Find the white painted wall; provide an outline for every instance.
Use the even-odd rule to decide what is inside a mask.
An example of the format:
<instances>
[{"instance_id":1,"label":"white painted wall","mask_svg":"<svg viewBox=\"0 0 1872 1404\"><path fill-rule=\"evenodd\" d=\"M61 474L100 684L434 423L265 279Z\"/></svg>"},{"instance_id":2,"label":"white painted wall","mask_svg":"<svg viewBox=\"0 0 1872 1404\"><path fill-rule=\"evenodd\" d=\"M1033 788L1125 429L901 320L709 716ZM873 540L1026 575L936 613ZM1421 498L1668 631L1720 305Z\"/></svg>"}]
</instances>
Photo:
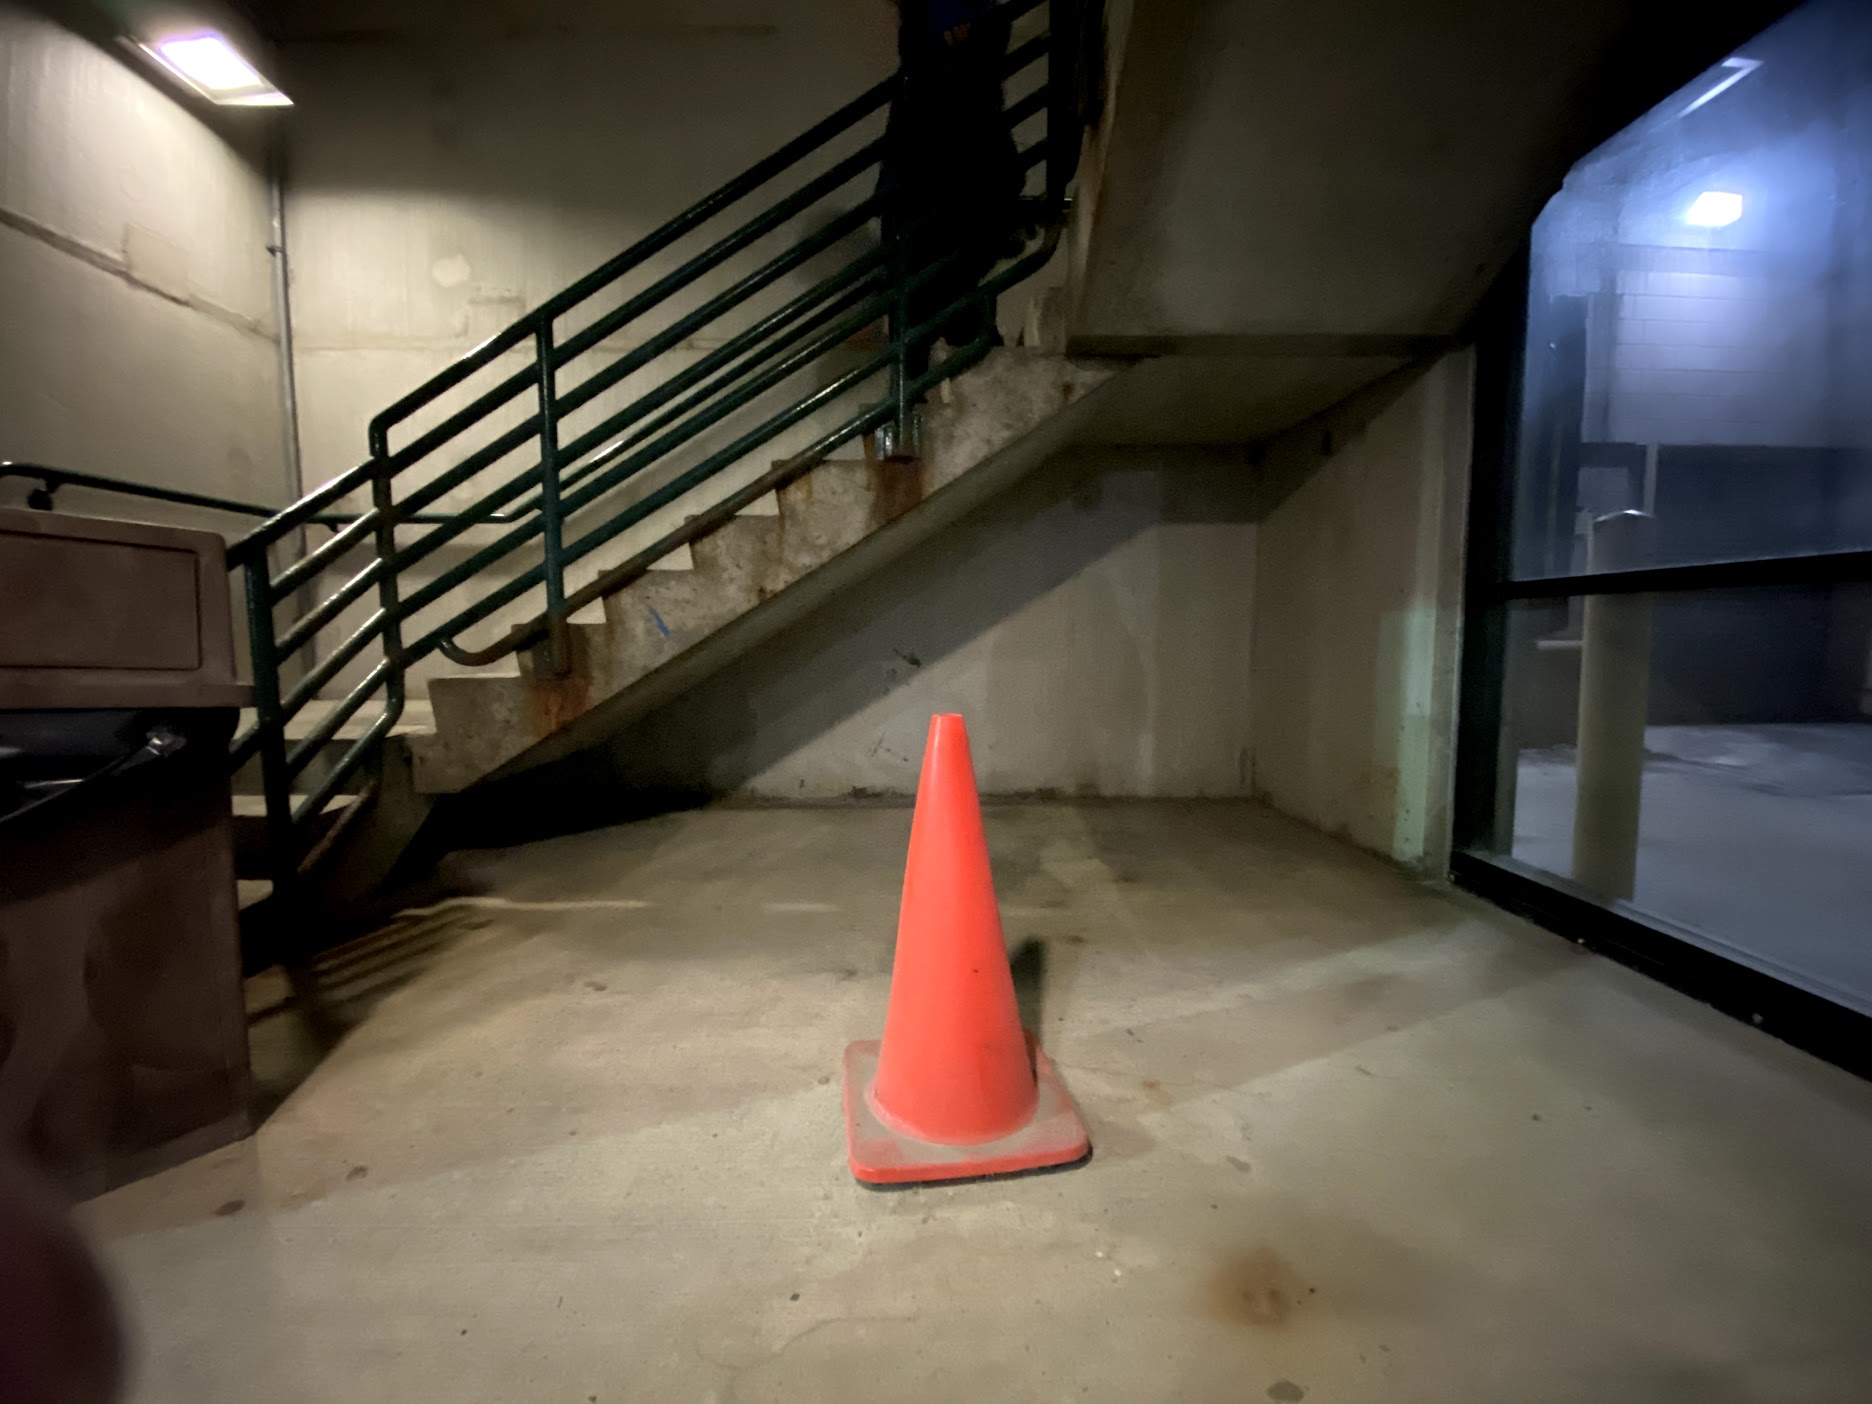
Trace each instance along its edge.
<instances>
[{"instance_id":1,"label":"white painted wall","mask_svg":"<svg viewBox=\"0 0 1872 1404\"><path fill-rule=\"evenodd\" d=\"M825 799L861 793L913 794L929 719L937 711L959 711L968 721L979 786L984 792L1140 796L1246 795L1251 779L1248 688L1256 529L1249 519L1251 477L1241 459L1174 450L1069 450L970 519L887 568L855 592L736 663L669 708L615 739L611 764L623 781L780 799Z\"/></svg>"},{"instance_id":2,"label":"white painted wall","mask_svg":"<svg viewBox=\"0 0 1872 1404\"><path fill-rule=\"evenodd\" d=\"M1423 369L1400 372L1269 445L1263 464L1263 504L1256 551L1253 700L1254 790L1277 808L1412 867L1440 873L1447 852L1461 605L1461 566L1471 418L1471 357L1465 351Z\"/></svg>"},{"instance_id":3,"label":"white painted wall","mask_svg":"<svg viewBox=\"0 0 1872 1404\"><path fill-rule=\"evenodd\" d=\"M277 348L271 303L266 182L254 155L266 116L250 112L219 134L148 77L36 13L0 0L0 456L269 504L289 501L277 383ZM244 520L68 489L57 499L61 510L243 530ZM26 486L0 483L0 503L18 504Z\"/></svg>"}]
</instances>

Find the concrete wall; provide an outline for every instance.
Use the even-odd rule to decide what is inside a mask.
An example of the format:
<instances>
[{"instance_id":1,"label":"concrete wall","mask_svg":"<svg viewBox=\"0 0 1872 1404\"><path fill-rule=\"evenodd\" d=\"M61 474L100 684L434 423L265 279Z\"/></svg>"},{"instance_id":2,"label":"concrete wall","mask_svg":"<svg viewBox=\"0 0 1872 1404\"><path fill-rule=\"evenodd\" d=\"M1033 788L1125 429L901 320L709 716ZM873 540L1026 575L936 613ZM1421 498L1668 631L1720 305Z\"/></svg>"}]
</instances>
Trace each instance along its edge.
<instances>
[{"instance_id":1,"label":"concrete wall","mask_svg":"<svg viewBox=\"0 0 1872 1404\"><path fill-rule=\"evenodd\" d=\"M1109 796L1245 795L1251 778L1248 690L1255 551L1248 473L1239 454L1104 449L1067 451L969 519L617 739L609 751L615 777L627 783L784 799L913 793L930 715L953 709L968 718L979 785L988 793L1052 792Z\"/></svg>"},{"instance_id":2,"label":"concrete wall","mask_svg":"<svg viewBox=\"0 0 1872 1404\"><path fill-rule=\"evenodd\" d=\"M212 129L155 81L33 12L0 0L0 441L0 455L267 504L289 501L277 383L277 347L271 301L267 184L256 156L267 115L239 113L223 132ZM64 510L243 530L244 521L68 489L57 500ZM0 483L0 504L21 502L26 486Z\"/></svg>"},{"instance_id":3,"label":"concrete wall","mask_svg":"<svg viewBox=\"0 0 1872 1404\"><path fill-rule=\"evenodd\" d=\"M1263 459L1256 556L1253 698L1254 790L1277 808L1415 868L1439 874L1447 854L1461 604L1460 576L1471 419L1471 356L1462 352L1427 366L1399 372L1268 445Z\"/></svg>"},{"instance_id":4,"label":"concrete wall","mask_svg":"<svg viewBox=\"0 0 1872 1404\"><path fill-rule=\"evenodd\" d=\"M636 803L671 792L787 801L912 794L929 715L951 709L967 716L984 793L1125 796L1256 796L1304 820L1429 874L1443 871L1447 851L1460 623L1460 581L1471 411L1471 355L1462 353L1396 373L1263 447L1255 468L1243 450L1072 447L980 512L596 750L529 778L569 810Z\"/></svg>"}]
</instances>

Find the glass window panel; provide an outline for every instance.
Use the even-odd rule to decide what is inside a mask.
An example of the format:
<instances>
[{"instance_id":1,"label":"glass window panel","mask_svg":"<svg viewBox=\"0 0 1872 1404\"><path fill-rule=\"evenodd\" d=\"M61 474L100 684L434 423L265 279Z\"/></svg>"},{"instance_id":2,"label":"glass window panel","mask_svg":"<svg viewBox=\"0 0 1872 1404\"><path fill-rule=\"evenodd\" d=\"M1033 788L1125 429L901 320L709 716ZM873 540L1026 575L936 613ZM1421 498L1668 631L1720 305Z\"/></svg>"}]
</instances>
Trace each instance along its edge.
<instances>
[{"instance_id":1,"label":"glass window panel","mask_svg":"<svg viewBox=\"0 0 1872 1404\"><path fill-rule=\"evenodd\" d=\"M1522 862L1667 923L1695 942L1870 1014L1872 1001L1872 582L1806 588L1632 596L1520 603L1510 615L1498 826L1502 850ZM1601 647L1602 672L1586 661L1596 639ZM1582 769L1591 792L1581 813Z\"/></svg>"},{"instance_id":2,"label":"glass window panel","mask_svg":"<svg viewBox=\"0 0 1872 1404\"><path fill-rule=\"evenodd\" d=\"M1640 509L1656 515L1655 563L1674 564L1872 547L1872 5L1859 0L1814 0L1716 66L1576 165L1533 229L1524 412L1515 490L1514 574L1523 578L1586 571L1585 523L1609 511Z\"/></svg>"}]
</instances>

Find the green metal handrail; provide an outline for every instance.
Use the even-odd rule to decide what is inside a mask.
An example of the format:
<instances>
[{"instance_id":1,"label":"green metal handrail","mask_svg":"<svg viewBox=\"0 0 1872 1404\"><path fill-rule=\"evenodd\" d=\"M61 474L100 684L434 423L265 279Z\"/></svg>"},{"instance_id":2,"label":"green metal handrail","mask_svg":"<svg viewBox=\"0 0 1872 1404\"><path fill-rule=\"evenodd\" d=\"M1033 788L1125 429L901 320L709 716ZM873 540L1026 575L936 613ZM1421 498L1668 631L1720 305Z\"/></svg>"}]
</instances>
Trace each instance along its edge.
<instances>
[{"instance_id":1,"label":"green metal handrail","mask_svg":"<svg viewBox=\"0 0 1872 1404\"><path fill-rule=\"evenodd\" d=\"M1044 79L1005 110L1011 132L1044 117L1045 134L1019 151L1022 172L1042 171L1041 194L1023 199L1022 225L1039 232L1020 253L919 327L904 326L911 294L958 266L959 250L910 267L905 238L858 253L592 424L571 432L568 421L700 334L720 327L790 275L805 274L884 212L884 193L841 202L840 193L879 167L884 143L874 138L835 158L831 148L889 105L903 78L892 75L518 320L379 413L368 425L370 458L266 521L229 548L230 565L244 575L257 721L234 740L234 764L260 758L275 890L295 883L307 824L374 755L402 715L408 669L431 654L479 665L531 648L543 673L568 667L567 622L572 612L624 586L666 554L814 466L841 445L892 422L902 435L912 406L933 387L987 355L988 333L913 378L907 353L969 302L991 298L1034 273L1054 253L1085 119L1095 5L1089 0L1050 0L1046 31L1011 48L1003 72L1011 78L1045 62ZM566 570L779 437L852 396L881 375L888 388L743 487L704 503L698 515L577 589L568 588ZM602 346L795 222L817 221L782 250L612 356ZM802 181L754 215L632 291L623 284L746 199L811 161ZM349 667L369 662L364 674L307 734L289 742L287 724ZM374 717L303 797L297 780L354 716L380 698ZM542 606L483 648L462 644L462 634L537 591ZM692 447L700 456L632 502L605 506L604 498ZM408 572L478 528L500 533L418 584ZM274 568L275 549L313 521L333 527L331 538ZM827 360L886 317L890 344L845 366ZM527 455L459 510L442 510L443 500L518 452ZM444 415L445 401L514 354L527 361ZM352 556L361 563L308 607L302 595ZM828 379L807 393L788 392L787 381L823 366ZM462 586L480 586L479 596L451 612L447 597ZM404 491L399 475L436 462L441 466ZM1046 0L1015 0L1003 9L1015 21ZM322 643L344 617L363 611L342 637ZM494 585L485 573L505 561L512 574ZM290 662L300 673L289 688L281 679ZM399 541L398 527L428 527ZM343 505L368 492L367 508ZM298 616L280 628L282 606Z\"/></svg>"},{"instance_id":2,"label":"green metal handrail","mask_svg":"<svg viewBox=\"0 0 1872 1404\"><path fill-rule=\"evenodd\" d=\"M40 487L29 492L27 506L34 510L54 511L54 494L67 486L271 520L281 513L281 509L232 499L29 462L0 460L0 478L20 478L40 482ZM356 514L345 515L320 513L303 519L305 524L339 527L349 524ZM407 516L402 520L414 524L448 522L448 516L437 515L425 517Z\"/></svg>"}]
</instances>

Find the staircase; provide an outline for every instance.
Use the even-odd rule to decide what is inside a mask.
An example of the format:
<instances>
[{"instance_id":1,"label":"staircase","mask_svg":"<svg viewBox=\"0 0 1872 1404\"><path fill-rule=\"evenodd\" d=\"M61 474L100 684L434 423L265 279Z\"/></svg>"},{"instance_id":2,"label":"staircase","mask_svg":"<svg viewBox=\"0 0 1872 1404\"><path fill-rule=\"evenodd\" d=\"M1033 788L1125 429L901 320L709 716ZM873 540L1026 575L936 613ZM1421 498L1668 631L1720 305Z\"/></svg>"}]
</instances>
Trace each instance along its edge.
<instances>
[{"instance_id":1,"label":"staircase","mask_svg":"<svg viewBox=\"0 0 1872 1404\"><path fill-rule=\"evenodd\" d=\"M712 528L690 540L691 568L645 570L602 599L602 621L570 623L566 667L556 675L539 649L521 656L517 671L436 678L429 685L434 727L409 734L417 791L444 794L556 756L642 715L857 579L871 567L930 535L1035 462L1076 417L1066 415L1113 376L1111 363L1077 362L1042 352L1002 348L956 380L950 404L933 403L926 410L921 457L914 462L882 462L869 458L823 460L777 489L772 514L718 516ZM788 474L784 460L772 472Z\"/></svg>"},{"instance_id":2,"label":"staircase","mask_svg":"<svg viewBox=\"0 0 1872 1404\"><path fill-rule=\"evenodd\" d=\"M271 882L273 915L290 917L370 890L421 825L430 799L564 755L662 702L1035 465L1110 379L1111 368L985 335L911 374L910 348L975 298L993 302L1053 262L1081 149L1099 20L1089 0L1016 0L1006 71L1007 118L1028 182L1005 258L940 313L908 326L920 289L953 282L959 251L913 259L914 239L877 239L882 122L902 75L877 85L396 401L369 424L369 459L260 525L228 551L246 598L256 708L232 747L236 776L255 790L251 876ZM919 450L880 458L878 439ZM427 686L429 718L409 693Z\"/></svg>"}]
</instances>

